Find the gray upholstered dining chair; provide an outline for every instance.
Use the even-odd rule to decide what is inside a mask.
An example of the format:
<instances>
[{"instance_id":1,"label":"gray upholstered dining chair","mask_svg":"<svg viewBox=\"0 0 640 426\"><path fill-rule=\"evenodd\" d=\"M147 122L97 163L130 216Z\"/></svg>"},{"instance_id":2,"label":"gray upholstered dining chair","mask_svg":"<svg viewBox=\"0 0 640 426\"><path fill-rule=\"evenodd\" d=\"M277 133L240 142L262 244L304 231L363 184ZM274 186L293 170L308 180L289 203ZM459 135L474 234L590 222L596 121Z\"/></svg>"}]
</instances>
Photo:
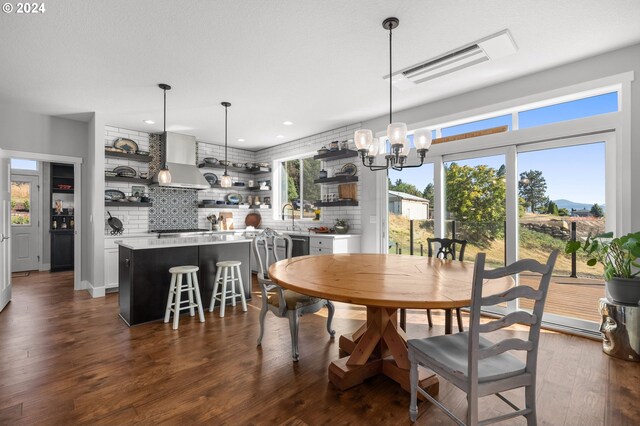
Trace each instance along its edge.
<instances>
[{"instance_id":1,"label":"gray upholstered dining chair","mask_svg":"<svg viewBox=\"0 0 640 426\"><path fill-rule=\"evenodd\" d=\"M261 346L265 325L265 319L267 312L271 312L279 318L288 318L290 327L292 356L294 361L299 361L298 339L299 319L304 314L317 312L324 306L328 308L327 330L332 339L335 335L335 331L331 327L335 309L331 301L319 298L307 296L290 290L284 289L270 280L268 276L268 267L272 262L292 258L292 240L288 235L280 233L272 229L268 228L253 239L252 247L258 266L257 276L262 296L262 306L260 314L260 333L256 345Z\"/></svg>"},{"instance_id":2,"label":"gray upholstered dining chair","mask_svg":"<svg viewBox=\"0 0 640 426\"><path fill-rule=\"evenodd\" d=\"M464 256L467 240L440 238L428 238L428 257L434 257L434 243L438 243L438 248L435 257L445 259L464 261ZM455 308L458 328L460 332L464 331L462 317L460 308ZM400 327L406 331L406 309L400 309ZM431 309L427 309L427 317L429 329L433 327L433 323ZM445 315L449 318L451 318L453 313L451 309L444 309Z\"/></svg>"},{"instance_id":3,"label":"gray upholstered dining chair","mask_svg":"<svg viewBox=\"0 0 640 426\"><path fill-rule=\"evenodd\" d=\"M558 252L554 250L544 265L533 259L520 260L506 267L493 270L485 270L485 254L481 253L476 256L473 282L470 326L469 331L455 334L408 340L410 367L411 400L409 412L412 422L417 418L417 396L418 392L442 410L459 425L466 425L442 404L418 386L418 365L425 366L466 393L468 402L467 425L487 424L525 415L528 426L536 425L535 385L540 327L548 288ZM529 271L542 275L537 289L524 285L519 285L496 295L482 296L484 280L496 279L524 272ZM513 312L499 319L480 324L480 307L495 305L519 298L531 299L535 301L532 313L521 311ZM493 394L497 396L512 408L513 412L480 421L478 417L478 398ZM517 323L529 325L528 339L508 338L495 343L480 335L498 330ZM521 409L499 393L521 387L525 387L525 407ZM507 351L526 351L526 364Z\"/></svg>"}]
</instances>

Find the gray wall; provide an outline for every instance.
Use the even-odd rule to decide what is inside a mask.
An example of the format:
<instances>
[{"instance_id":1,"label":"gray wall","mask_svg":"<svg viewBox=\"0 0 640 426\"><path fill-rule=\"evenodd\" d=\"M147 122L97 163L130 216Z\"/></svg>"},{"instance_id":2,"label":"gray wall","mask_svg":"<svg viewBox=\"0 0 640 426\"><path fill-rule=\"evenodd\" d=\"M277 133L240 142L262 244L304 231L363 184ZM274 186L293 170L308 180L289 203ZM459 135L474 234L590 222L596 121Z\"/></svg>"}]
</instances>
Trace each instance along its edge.
<instances>
[{"instance_id":1,"label":"gray wall","mask_svg":"<svg viewBox=\"0 0 640 426\"><path fill-rule=\"evenodd\" d=\"M636 79L640 78L640 43L629 47L551 69L457 96L394 113L394 120L409 123L415 123L514 99L630 71L636 71ZM362 210L363 238L363 247L375 245L378 225L369 223L369 212L375 211L375 196L384 196L384 189L373 179L364 178ZM640 120L634 119L640 110L640 83L636 81L631 84L631 112L632 116L631 131L631 164L640 164ZM631 229L636 231L640 228L640 187L632 184ZM381 116L362 123L362 127L372 129L374 133L385 129L388 123L388 116ZM631 167L631 182L640 182L640 167Z\"/></svg>"},{"instance_id":2,"label":"gray wall","mask_svg":"<svg viewBox=\"0 0 640 426\"><path fill-rule=\"evenodd\" d=\"M10 150L56 155L62 155L86 158L88 146L87 141L88 123L73 120L28 112L2 105L0 109L0 148Z\"/></svg>"}]
</instances>

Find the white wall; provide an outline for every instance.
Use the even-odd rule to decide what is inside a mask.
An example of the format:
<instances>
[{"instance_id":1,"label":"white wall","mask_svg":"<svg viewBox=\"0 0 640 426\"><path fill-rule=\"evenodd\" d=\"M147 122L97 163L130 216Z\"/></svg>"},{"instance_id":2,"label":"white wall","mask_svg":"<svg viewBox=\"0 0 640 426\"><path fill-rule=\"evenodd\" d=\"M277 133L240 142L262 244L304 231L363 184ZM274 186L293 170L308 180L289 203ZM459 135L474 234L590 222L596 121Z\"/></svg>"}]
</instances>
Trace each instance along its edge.
<instances>
[{"instance_id":1,"label":"white wall","mask_svg":"<svg viewBox=\"0 0 640 426\"><path fill-rule=\"evenodd\" d=\"M410 123L415 123L462 112L572 85L630 71L636 71L636 81L631 84L631 114L632 118L631 129L631 164L640 164L640 120L634 119L640 110L640 72L640 44L632 46L499 84L450 98L412 108L394 113L394 120ZM363 246L374 244L379 235L379 226L369 222L369 212L374 210L376 203L374 197L384 197L384 179L364 179L362 191L370 201L361 203L363 214ZM640 185L632 185L631 222L631 230L640 230ZM375 133L384 130L389 122L386 115L362 123L362 127L372 129ZM640 167L631 167L631 182L640 182Z\"/></svg>"}]
</instances>

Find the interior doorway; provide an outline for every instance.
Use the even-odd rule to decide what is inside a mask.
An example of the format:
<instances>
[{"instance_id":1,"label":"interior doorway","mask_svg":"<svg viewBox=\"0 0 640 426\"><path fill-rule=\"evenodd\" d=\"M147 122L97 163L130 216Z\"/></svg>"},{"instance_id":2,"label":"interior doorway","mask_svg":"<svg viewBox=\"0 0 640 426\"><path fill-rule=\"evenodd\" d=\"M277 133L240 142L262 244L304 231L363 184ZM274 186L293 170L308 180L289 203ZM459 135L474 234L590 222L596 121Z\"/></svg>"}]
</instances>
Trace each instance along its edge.
<instances>
[{"instance_id":1,"label":"interior doorway","mask_svg":"<svg viewBox=\"0 0 640 426\"><path fill-rule=\"evenodd\" d=\"M22 275L30 275L37 279L38 274L30 271L37 271L41 273L54 272L54 262L57 266L56 271L65 271L73 276L74 290L86 289L81 280L81 213L81 190L82 158L13 151L4 151L4 157L10 159L9 164L10 171L3 180L8 188L15 189L10 195L12 200L10 211L11 249L9 272ZM34 245L33 240L39 240Z\"/></svg>"}]
</instances>

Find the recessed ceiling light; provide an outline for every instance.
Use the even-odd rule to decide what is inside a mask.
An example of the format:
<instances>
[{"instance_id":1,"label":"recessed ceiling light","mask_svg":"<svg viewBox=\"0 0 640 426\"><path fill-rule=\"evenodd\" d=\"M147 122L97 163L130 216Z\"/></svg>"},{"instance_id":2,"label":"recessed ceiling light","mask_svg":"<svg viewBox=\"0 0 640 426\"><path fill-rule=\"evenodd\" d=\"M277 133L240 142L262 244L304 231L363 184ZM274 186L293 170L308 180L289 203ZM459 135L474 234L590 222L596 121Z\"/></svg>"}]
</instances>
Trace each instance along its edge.
<instances>
[{"instance_id":1,"label":"recessed ceiling light","mask_svg":"<svg viewBox=\"0 0 640 426\"><path fill-rule=\"evenodd\" d=\"M155 121L151 120L144 120L143 122L147 124L155 124Z\"/></svg>"},{"instance_id":2,"label":"recessed ceiling light","mask_svg":"<svg viewBox=\"0 0 640 426\"><path fill-rule=\"evenodd\" d=\"M294 125L293 124L293 122L289 121L285 121L281 124L288 126Z\"/></svg>"},{"instance_id":3,"label":"recessed ceiling light","mask_svg":"<svg viewBox=\"0 0 640 426\"><path fill-rule=\"evenodd\" d=\"M285 137L282 135L277 135L276 138L277 138L281 139Z\"/></svg>"},{"instance_id":4,"label":"recessed ceiling light","mask_svg":"<svg viewBox=\"0 0 640 426\"><path fill-rule=\"evenodd\" d=\"M237 141L240 142L245 142L245 139L242 138L238 138Z\"/></svg>"}]
</instances>

